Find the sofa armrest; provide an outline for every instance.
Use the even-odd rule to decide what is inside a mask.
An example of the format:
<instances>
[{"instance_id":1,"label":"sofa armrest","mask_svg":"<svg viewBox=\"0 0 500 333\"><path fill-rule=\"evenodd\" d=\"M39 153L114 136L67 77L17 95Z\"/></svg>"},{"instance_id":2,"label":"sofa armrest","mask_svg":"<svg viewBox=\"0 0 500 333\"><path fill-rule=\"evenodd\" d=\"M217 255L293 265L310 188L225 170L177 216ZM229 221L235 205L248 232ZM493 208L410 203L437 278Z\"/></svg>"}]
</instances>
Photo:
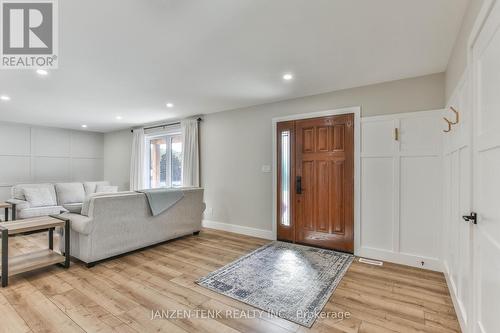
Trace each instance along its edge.
<instances>
[{"instance_id":1,"label":"sofa armrest","mask_svg":"<svg viewBox=\"0 0 500 333\"><path fill-rule=\"evenodd\" d=\"M24 200L14 199L8 199L6 202L11 204L15 204L16 206L16 210L20 210L28 208L32 207L31 206L29 202Z\"/></svg>"},{"instance_id":2,"label":"sofa armrest","mask_svg":"<svg viewBox=\"0 0 500 333\"><path fill-rule=\"evenodd\" d=\"M62 217L67 218L70 220L71 229L75 231L76 232L87 235L91 232L93 222L93 218L74 213L64 213L59 215Z\"/></svg>"}]
</instances>

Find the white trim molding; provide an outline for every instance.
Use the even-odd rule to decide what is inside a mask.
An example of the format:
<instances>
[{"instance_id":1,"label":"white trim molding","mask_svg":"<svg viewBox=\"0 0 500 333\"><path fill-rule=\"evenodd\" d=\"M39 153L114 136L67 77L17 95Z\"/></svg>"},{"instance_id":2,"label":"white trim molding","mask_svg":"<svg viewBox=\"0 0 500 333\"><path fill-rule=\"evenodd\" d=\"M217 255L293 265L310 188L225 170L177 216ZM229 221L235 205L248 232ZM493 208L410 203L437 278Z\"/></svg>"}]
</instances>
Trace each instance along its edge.
<instances>
[{"instance_id":1,"label":"white trim molding","mask_svg":"<svg viewBox=\"0 0 500 333\"><path fill-rule=\"evenodd\" d=\"M455 311L460 327L463 332L467 332L468 322L466 317L464 317L464 314L467 313L459 300L455 291L457 290L454 282L450 273L449 267L445 261L442 265L443 267L443 271L452 301ZM472 315L472 313L469 314Z\"/></svg>"},{"instance_id":2,"label":"white trim molding","mask_svg":"<svg viewBox=\"0 0 500 333\"><path fill-rule=\"evenodd\" d=\"M330 116L346 114L354 114L354 253L357 254L360 244L360 172L360 165L361 129L360 125L361 113L361 106L353 106L344 108L315 112L314 112L278 117L272 118L272 132L273 162L272 166L273 174L273 198L272 227L272 239L277 239L277 171L276 167L277 161L277 146L276 137L277 133L276 126L278 122Z\"/></svg>"},{"instance_id":3,"label":"white trim molding","mask_svg":"<svg viewBox=\"0 0 500 333\"><path fill-rule=\"evenodd\" d=\"M271 230L267 230L248 227L232 224L231 224L210 220L203 219L202 222L202 226L206 228L214 229L219 230L255 237L271 240L275 239Z\"/></svg>"},{"instance_id":4,"label":"white trim molding","mask_svg":"<svg viewBox=\"0 0 500 333\"><path fill-rule=\"evenodd\" d=\"M372 259L376 259L398 264L415 267L418 268L422 268L434 271L441 272L443 271L441 260L437 258L433 258L398 252L389 251L385 250L366 247L363 247L358 250L357 254L358 256ZM422 261L426 264L422 265Z\"/></svg>"}]
</instances>

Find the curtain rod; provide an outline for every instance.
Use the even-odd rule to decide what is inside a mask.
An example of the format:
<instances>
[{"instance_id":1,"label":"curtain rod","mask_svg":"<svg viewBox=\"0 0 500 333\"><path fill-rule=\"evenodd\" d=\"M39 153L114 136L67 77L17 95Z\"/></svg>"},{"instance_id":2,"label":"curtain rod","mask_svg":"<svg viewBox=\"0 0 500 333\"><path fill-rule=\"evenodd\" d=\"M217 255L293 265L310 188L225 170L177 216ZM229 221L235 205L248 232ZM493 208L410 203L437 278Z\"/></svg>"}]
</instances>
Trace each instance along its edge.
<instances>
[{"instance_id":1,"label":"curtain rod","mask_svg":"<svg viewBox=\"0 0 500 333\"><path fill-rule=\"evenodd\" d=\"M162 128L170 126L179 125L181 123L180 121L178 122L171 123L159 125L149 127L145 127L144 130L147 130L157 128ZM200 122L202 121L202 118L197 118L197 121ZM130 131L133 132L133 129Z\"/></svg>"}]
</instances>

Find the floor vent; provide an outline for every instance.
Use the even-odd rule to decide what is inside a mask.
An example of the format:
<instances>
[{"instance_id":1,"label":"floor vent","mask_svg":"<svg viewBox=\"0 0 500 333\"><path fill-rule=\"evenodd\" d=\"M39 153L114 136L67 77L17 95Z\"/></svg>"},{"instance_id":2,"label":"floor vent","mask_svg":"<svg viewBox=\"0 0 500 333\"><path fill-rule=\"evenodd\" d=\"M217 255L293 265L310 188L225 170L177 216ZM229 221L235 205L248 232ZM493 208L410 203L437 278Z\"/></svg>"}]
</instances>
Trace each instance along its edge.
<instances>
[{"instance_id":1,"label":"floor vent","mask_svg":"<svg viewBox=\"0 0 500 333\"><path fill-rule=\"evenodd\" d=\"M359 258L359 262L362 263L378 266L383 266L383 262L382 261L370 260L372 259Z\"/></svg>"}]
</instances>

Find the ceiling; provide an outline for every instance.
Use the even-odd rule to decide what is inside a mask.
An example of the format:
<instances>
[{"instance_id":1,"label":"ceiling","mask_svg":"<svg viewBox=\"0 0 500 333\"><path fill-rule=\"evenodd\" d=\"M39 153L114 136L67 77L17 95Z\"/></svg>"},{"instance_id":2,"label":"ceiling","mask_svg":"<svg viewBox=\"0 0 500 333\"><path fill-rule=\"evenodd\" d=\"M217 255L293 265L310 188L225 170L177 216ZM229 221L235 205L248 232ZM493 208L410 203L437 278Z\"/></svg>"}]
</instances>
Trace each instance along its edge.
<instances>
[{"instance_id":1,"label":"ceiling","mask_svg":"<svg viewBox=\"0 0 500 333\"><path fill-rule=\"evenodd\" d=\"M50 71L47 77L39 77L33 70L0 70L0 93L11 97L10 101L0 101L0 120L79 129L82 124L88 125L87 130L106 132L146 123L226 110L381 82L440 72L445 70L468 0L204 0L74 0L59 2L60 37L59 69ZM286 82L281 77L288 72L294 73L294 80ZM167 101L176 104L173 108L166 108Z\"/></svg>"}]
</instances>

